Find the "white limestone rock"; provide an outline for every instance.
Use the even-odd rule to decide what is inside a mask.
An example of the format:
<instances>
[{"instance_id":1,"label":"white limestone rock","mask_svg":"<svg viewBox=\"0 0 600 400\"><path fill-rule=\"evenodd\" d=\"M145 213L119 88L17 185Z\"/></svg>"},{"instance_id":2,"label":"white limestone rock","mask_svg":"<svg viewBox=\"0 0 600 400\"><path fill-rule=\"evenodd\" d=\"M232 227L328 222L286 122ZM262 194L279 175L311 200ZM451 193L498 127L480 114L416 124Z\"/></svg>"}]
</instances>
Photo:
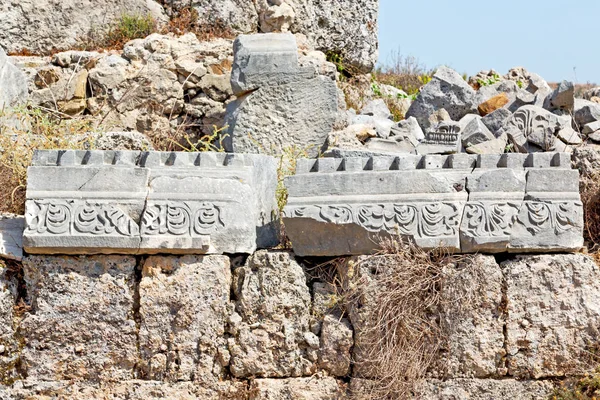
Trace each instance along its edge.
<instances>
[{"instance_id":1,"label":"white limestone rock","mask_svg":"<svg viewBox=\"0 0 600 400\"><path fill-rule=\"evenodd\" d=\"M575 91L573 82L566 81L562 81L554 91L548 98L549 106L553 109L569 110L573 110L575 100L574 95Z\"/></svg>"},{"instance_id":2,"label":"white limestone rock","mask_svg":"<svg viewBox=\"0 0 600 400\"><path fill-rule=\"evenodd\" d=\"M496 110L482 118L482 121L495 136L499 131L508 121L512 117L512 113L508 109L504 108L501 108Z\"/></svg>"},{"instance_id":3,"label":"white limestone rock","mask_svg":"<svg viewBox=\"0 0 600 400\"><path fill-rule=\"evenodd\" d=\"M18 52L24 50L28 50L34 53L50 52L54 49L64 50L72 48L93 29L107 29L106 25L119 18L123 13L143 15L150 15L160 22L166 21L167 17L159 3L154 0L65 0L58 2L50 0L21 0L17 7L11 2L1 2L0 7L0 44L9 52Z\"/></svg>"},{"instance_id":4,"label":"white limestone rock","mask_svg":"<svg viewBox=\"0 0 600 400\"><path fill-rule=\"evenodd\" d=\"M479 119L475 118L465 126L465 128L461 130L461 138L463 147L467 148L467 149L471 146L486 142L487 142L496 138L490 131L480 118Z\"/></svg>"},{"instance_id":5,"label":"white limestone rock","mask_svg":"<svg viewBox=\"0 0 600 400\"><path fill-rule=\"evenodd\" d=\"M600 323L600 270L591 257L581 254L555 255L519 256L501 264L506 282L507 310L507 354L509 374L520 379L538 379L578 374L590 367L588 355L592 345L598 341L600 334L598 327Z\"/></svg>"},{"instance_id":6,"label":"white limestone rock","mask_svg":"<svg viewBox=\"0 0 600 400\"><path fill-rule=\"evenodd\" d=\"M1 38L3 33L0 27L0 110L6 110L25 102L28 94L28 89L26 77L24 73L10 61L3 48ZM3 6L0 4L0 24L2 24L2 13L1 11ZM5 7L11 5L3 5Z\"/></svg>"}]
</instances>

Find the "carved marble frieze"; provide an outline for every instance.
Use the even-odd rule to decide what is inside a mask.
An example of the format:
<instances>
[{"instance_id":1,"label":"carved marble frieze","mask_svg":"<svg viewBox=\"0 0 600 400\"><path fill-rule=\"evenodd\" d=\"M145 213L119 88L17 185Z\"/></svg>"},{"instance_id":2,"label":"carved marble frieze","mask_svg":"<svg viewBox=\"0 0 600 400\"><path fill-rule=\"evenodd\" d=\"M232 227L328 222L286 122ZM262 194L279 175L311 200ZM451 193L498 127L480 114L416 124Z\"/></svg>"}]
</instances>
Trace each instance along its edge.
<instances>
[{"instance_id":1,"label":"carved marble frieze","mask_svg":"<svg viewBox=\"0 0 600 400\"><path fill-rule=\"evenodd\" d=\"M275 191L276 187L276 161L270 157L258 155L230 155L219 153L180 153L96 151L38 151L29 170L26 207L26 228L24 234L24 245L27 252L41 254L47 253L80 254L113 253L153 254L158 253L252 253L256 248L269 247L277 244Z\"/></svg>"},{"instance_id":2,"label":"carved marble frieze","mask_svg":"<svg viewBox=\"0 0 600 400\"><path fill-rule=\"evenodd\" d=\"M579 173L571 168L569 155L560 153L533 154L418 156L304 160L299 162L296 174L285 181L290 196L282 218L296 253L302 256L331 256L376 251L382 238L388 235L402 235L424 248L444 247L453 252L481 252L576 251L583 245L583 213L578 189Z\"/></svg>"}]
</instances>

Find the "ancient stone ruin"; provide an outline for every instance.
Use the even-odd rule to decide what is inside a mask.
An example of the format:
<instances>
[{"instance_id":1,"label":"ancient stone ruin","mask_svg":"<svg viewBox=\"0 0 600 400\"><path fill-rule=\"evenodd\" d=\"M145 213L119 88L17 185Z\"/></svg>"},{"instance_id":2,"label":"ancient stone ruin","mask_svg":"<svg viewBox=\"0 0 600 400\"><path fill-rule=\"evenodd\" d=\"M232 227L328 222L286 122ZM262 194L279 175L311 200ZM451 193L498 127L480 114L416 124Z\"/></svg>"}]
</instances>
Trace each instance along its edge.
<instances>
[{"instance_id":1,"label":"ancient stone ruin","mask_svg":"<svg viewBox=\"0 0 600 400\"><path fill-rule=\"evenodd\" d=\"M569 388L585 389L599 379L600 273L597 254L600 188L600 88L592 89L578 98L572 82L550 83L519 66L502 75L486 70L467 80L448 67L439 67L413 97L368 75L377 60L377 0L283 0L166 1L142 0L83 2L13 2L0 0L0 138L0 173L17 177L0 181L0 204L20 214L0 213L0 399L205 399L224 400L525 399L570 399ZM223 36L204 40L197 32L157 32L125 42L120 50L72 50L78 39L99 17L116 18L120 7L147 12L163 25L184 11ZM23 109L59 116L64 132L83 119L85 128L66 138L39 129Z\"/></svg>"}]
</instances>

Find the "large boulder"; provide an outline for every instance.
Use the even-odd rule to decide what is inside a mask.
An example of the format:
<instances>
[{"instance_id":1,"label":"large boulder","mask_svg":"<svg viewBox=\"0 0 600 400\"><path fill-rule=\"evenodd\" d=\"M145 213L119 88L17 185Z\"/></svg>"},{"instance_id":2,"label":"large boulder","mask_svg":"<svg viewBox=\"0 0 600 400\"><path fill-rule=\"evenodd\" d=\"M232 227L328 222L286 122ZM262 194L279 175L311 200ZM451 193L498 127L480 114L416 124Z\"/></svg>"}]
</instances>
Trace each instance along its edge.
<instances>
[{"instance_id":1,"label":"large boulder","mask_svg":"<svg viewBox=\"0 0 600 400\"><path fill-rule=\"evenodd\" d=\"M47 0L21 0L17 4L12 1L4 1L0 3L0 44L9 52L17 52L25 50L36 53L47 53L57 49L64 50L72 48L94 29L107 29L101 24L108 24L117 19L124 13L135 15L150 15L159 21L167 19L164 11L158 2L154 0L66 0L59 1Z\"/></svg>"},{"instance_id":2,"label":"large boulder","mask_svg":"<svg viewBox=\"0 0 600 400\"><path fill-rule=\"evenodd\" d=\"M227 135L223 136L223 147L229 152L274 153L281 154L286 148L293 147L304 150L311 156L316 156L323 147L335 123L338 106L336 83L328 76L318 75L314 66L299 66L294 53L291 49L295 48L295 38L289 34L266 34L262 35L240 36L234 43L234 69L231 76L231 86L239 97L228 105L225 121L228 130Z\"/></svg>"},{"instance_id":3,"label":"large boulder","mask_svg":"<svg viewBox=\"0 0 600 400\"><path fill-rule=\"evenodd\" d=\"M25 74L12 64L0 44L0 110L13 107L26 100L28 93L27 82ZM2 30L0 30L0 38L2 34ZM0 17L0 25L2 20Z\"/></svg>"},{"instance_id":4,"label":"large boulder","mask_svg":"<svg viewBox=\"0 0 600 400\"><path fill-rule=\"evenodd\" d=\"M455 71L449 68L442 66L437 71L430 82L422 88L420 93L409 109L406 114L406 118L415 117L425 132L432 126L428 116L441 109L445 109L452 120L457 121L467 114L473 113L477 113L477 107L478 103L477 94L473 88Z\"/></svg>"}]
</instances>

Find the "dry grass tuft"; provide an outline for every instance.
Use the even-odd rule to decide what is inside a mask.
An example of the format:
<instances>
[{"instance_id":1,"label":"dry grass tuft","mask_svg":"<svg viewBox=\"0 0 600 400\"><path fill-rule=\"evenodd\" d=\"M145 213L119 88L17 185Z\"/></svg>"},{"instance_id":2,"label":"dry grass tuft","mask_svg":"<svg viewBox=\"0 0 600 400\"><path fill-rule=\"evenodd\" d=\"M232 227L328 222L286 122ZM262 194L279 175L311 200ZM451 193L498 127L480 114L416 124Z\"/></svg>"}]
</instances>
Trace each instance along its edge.
<instances>
[{"instance_id":1,"label":"dry grass tuft","mask_svg":"<svg viewBox=\"0 0 600 400\"><path fill-rule=\"evenodd\" d=\"M485 280L484 274L477 271L477 264L470 262L470 256L452 255L442 249L425 251L410 243L394 238L383 240L381 254L361 259L364 265L349 260L341 269L346 277L344 285L346 310L361 314L362 323L355 346L359 346L360 359L354 361L360 364L360 375L372 380L371 384L355 397L362 399L397 399L408 398L420 381L435 362L453 328L449 321L456 321L463 309L476 295L478 283ZM475 284L464 285L466 279Z\"/></svg>"},{"instance_id":2,"label":"dry grass tuft","mask_svg":"<svg viewBox=\"0 0 600 400\"><path fill-rule=\"evenodd\" d=\"M0 126L0 188L0 212L9 212L17 214L23 214L24 210L27 169L30 164L35 149L89 149L91 145L85 135L92 130L91 120L81 118L73 118L39 108L21 107L13 110L12 116L18 120L17 124ZM0 111L0 120L5 116Z\"/></svg>"},{"instance_id":3,"label":"dry grass tuft","mask_svg":"<svg viewBox=\"0 0 600 400\"><path fill-rule=\"evenodd\" d=\"M409 95L417 94L422 86L430 81L431 77L435 72L435 69L429 69L416 58L412 56L403 56L400 51L397 50L391 54L390 61L385 65L377 69L374 73L374 78L377 82L395 87L404 91Z\"/></svg>"},{"instance_id":4,"label":"dry grass tuft","mask_svg":"<svg viewBox=\"0 0 600 400\"><path fill-rule=\"evenodd\" d=\"M582 176L580 182L580 189L584 212L584 237L588 245L588 249L592 252L598 251L600 248L600 173L597 173L592 176Z\"/></svg>"}]
</instances>

